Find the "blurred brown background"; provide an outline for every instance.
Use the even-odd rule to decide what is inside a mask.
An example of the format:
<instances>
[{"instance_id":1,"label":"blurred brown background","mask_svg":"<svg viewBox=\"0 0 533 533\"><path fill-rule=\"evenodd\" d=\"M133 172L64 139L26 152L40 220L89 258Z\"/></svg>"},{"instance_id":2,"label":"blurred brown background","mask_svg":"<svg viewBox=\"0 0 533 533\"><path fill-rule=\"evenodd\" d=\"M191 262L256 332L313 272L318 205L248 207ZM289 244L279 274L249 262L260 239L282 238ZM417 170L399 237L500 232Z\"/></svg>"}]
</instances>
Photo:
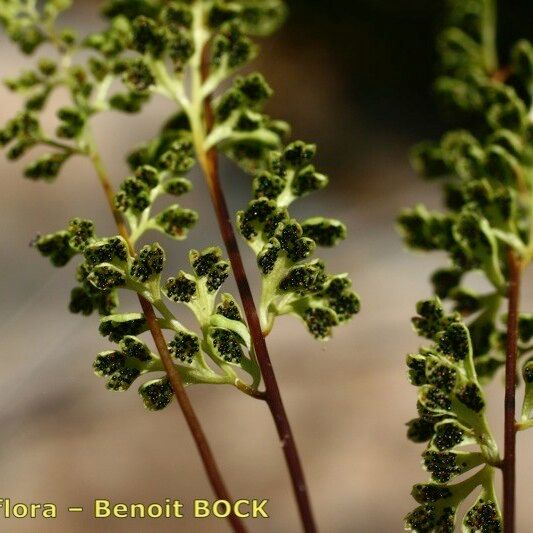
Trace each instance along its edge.
<instances>
[{"instance_id":1,"label":"blurred brown background","mask_svg":"<svg viewBox=\"0 0 533 533\"><path fill-rule=\"evenodd\" d=\"M404 355L419 345L408 323L416 301L429 295L428 274L444 257L412 255L404 250L392 224L400 208L421 201L438 206L439 190L420 181L409 168L406 154L411 143L442 132L443 126L430 98L434 39L440 3L420 0L367 0L349 1L293 0L291 20L268 44L256 64L277 91L268 111L291 122L295 137L319 143L319 168L331 176L331 186L327 192L297 205L295 215L320 214L337 216L347 222L351 236L338 251L323 253L332 271L349 271L363 299L363 312L327 344L317 344L294 318L280 319L268 343L304 463L319 524L325 533L402 531L402 516L415 505L409 495L411 485L426 478L419 465L422 448L406 441L404 423L415 415L415 392L405 379ZM95 497L119 502L156 502L168 497L185 500L212 497L195 449L176 405L156 415L145 412L134 390L121 394L107 392L90 367L96 353L110 345L96 333L97 319L70 315L65 309L74 269L54 270L27 245L35 233L58 230L73 216L94 218L101 234L112 233L112 226L92 169L82 160L71 161L55 186L29 182L21 177L23 163L9 164L2 158L0 250L1 294L0 319L1 372L0 377L0 496L26 502L55 502L60 510L58 520L0 520L0 531L228 531L225 520L91 521L89 510ZM189 391L235 498L269 498L270 519L249 522L252 532L298 532L297 514L273 424L265 406L228 388L198 387ZM126 173L122 155L138 142L150 138L171 109L167 103L157 99L140 118L113 114L98 120L96 126L105 160L117 184ZM199 208L202 220L187 242L173 246L165 242L174 269L182 268L187 249L220 242L202 180L195 174L195 191L182 202ZM533 435L519 435L519 532L531 531L530 503ZM517 36L532 37L533 5L525 0L502 5L502 50ZM231 208L239 209L248 201L248 181L228 162L222 167ZM64 21L84 31L99 27L96 2L77 2ZM14 76L28 61L0 36L0 75ZM490 412L500 442L502 390L498 379L491 389ZM18 99L2 87L0 91L0 122L6 122L19 106ZM524 308L531 312L532 282L524 295ZM84 515L66 513L68 505L86 506ZM252 259L243 245L251 272L255 272Z\"/></svg>"}]
</instances>

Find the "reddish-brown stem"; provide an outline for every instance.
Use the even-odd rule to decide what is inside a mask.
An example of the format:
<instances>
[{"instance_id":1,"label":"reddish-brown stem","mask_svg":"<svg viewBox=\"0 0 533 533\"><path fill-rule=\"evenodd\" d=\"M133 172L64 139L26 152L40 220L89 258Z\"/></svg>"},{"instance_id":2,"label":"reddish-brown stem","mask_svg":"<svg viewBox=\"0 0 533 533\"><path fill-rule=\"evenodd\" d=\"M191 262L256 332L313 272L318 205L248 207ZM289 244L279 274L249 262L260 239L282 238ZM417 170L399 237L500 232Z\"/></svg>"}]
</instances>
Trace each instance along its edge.
<instances>
[{"instance_id":1,"label":"reddish-brown stem","mask_svg":"<svg viewBox=\"0 0 533 533\"><path fill-rule=\"evenodd\" d=\"M493 72L492 77L493 80L502 83L504 83L509 79L513 72L511 66L505 66Z\"/></svg>"},{"instance_id":2,"label":"reddish-brown stem","mask_svg":"<svg viewBox=\"0 0 533 533\"><path fill-rule=\"evenodd\" d=\"M206 179L222 236L233 270L242 302L265 387L265 398L274 420L290 475L303 527L307 533L313 533L317 531L303 470L290 424L285 410L252 294L236 239L224 193L220 182L217 150L213 148L207 152L203 165ZM207 97L204 107L205 132L211 131L214 121L211 99ZM206 80L209 73L209 51L206 45L202 59L202 78Z\"/></svg>"},{"instance_id":3,"label":"reddish-brown stem","mask_svg":"<svg viewBox=\"0 0 533 533\"><path fill-rule=\"evenodd\" d=\"M515 252L510 248L507 255L509 273L508 308L506 350L505 381L505 397L504 456L502 465L503 475L503 516L505 533L515 533L515 477L516 455L516 432L515 409L516 374L518 326L521 274L522 265Z\"/></svg>"},{"instance_id":4,"label":"reddish-brown stem","mask_svg":"<svg viewBox=\"0 0 533 533\"><path fill-rule=\"evenodd\" d=\"M203 429L186 392L179 371L173 363L167 344L158 321L152 304L139 294L138 298L150 331L177 401L182 411L199 453L212 488L217 498L229 501L233 501L227 489ZM97 153L93 152L91 157L99 178L120 235L126 240L132 255L135 255L135 249L131 241L130 236L121 214L114 208L114 192L111 184L105 172L101 161ZM246 529L240 518L231 512L228 518L234 532L239 533L246 533Z\"/></svg>"}]
</instances>

